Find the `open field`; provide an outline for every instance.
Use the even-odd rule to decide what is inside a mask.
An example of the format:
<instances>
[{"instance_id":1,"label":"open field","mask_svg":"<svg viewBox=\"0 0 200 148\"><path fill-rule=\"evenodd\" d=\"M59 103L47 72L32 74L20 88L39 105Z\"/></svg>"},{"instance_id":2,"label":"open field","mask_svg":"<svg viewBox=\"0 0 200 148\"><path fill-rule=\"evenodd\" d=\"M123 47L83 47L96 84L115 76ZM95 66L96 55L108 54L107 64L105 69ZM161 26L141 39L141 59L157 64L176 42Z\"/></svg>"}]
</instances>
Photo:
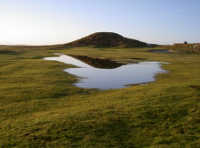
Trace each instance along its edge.
<instances>
[{"instance_id":1,"label":"open field","mask_svg":"<svg viewBox=\"0 0 200 148\"><path fill-rule=\"evenodd\" d=\"M148 52L149 48L129 48L119 49L111 48L107 49L101 48L83 48L61 49L54 50L54 47L20 47L0 46L0 147L92 147L176 147L198 147L200 143L200 55L189 53L158 53ZM78 80L77 78L64 72L63 69L74 66L51 61L45 61L41 59L44 57L52 56L55 52L76 55L83 55L98 58L106 58L126 63L143 60L169 62L162 67L169 72L157 75L156 82L142 85L132 86L124 89L101 91L93 89L83 89L74 87L72 84Z\"/></svg>"}]
</instances>

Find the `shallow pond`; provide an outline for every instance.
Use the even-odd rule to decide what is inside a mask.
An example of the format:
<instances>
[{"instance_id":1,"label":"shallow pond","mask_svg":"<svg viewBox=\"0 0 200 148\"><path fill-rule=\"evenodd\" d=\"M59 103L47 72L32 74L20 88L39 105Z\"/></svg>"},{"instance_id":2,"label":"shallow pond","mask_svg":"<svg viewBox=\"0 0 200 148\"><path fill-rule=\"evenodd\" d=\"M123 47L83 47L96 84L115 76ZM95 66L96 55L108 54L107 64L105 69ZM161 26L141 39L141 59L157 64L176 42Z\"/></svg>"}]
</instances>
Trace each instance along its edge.
<instances>
[{"instance_id":1,"label":"shallow pond","mask_svg":"<svg viewBox=\"0 0 200 148\"><path fill-rule=\"evenodd\" d=\"M158 62L143 62L132 64L123 65L119 67L111 69L97 68L96 68L81 61L70 56L64 55L60 55L57 57L48 57L44 59L46 60L57 61L62 62L67 64L71 64L77 66L77 68L69 68L64 70L64 71L76 76L80 77L80 81L74 84L75 86L83 88L91 88L104 89L102 90L109 89L114 89L123 88L129 85L145 83L155 81L155 76L156 74L165 72L166 71L161 68L161 64Z\"/></svg>"}]
</instances>

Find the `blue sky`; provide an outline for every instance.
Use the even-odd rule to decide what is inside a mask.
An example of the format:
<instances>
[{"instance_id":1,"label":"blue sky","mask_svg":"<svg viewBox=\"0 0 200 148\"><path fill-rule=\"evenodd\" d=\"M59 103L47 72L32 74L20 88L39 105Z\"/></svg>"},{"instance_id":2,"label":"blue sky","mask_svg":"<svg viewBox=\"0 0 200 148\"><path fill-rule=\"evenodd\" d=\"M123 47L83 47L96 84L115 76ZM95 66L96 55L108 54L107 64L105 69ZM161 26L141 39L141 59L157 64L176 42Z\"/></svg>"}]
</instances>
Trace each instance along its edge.
<instances>
[{"instance_id":1,"label":"blue sky","mask_svg":"<svg viewBox=\"0 0 200 148\"><path fill-rule=\"evenodd\" d=\"M127 37L133 38L147 42L152 43L169 44L186 41L191 42L200 42L200 0L0 0L0 44L31 44L35 45L44 44L56 44L68 42L77 39L94 32L106 31L119 33Z\"/></svg>"}]
</instances>

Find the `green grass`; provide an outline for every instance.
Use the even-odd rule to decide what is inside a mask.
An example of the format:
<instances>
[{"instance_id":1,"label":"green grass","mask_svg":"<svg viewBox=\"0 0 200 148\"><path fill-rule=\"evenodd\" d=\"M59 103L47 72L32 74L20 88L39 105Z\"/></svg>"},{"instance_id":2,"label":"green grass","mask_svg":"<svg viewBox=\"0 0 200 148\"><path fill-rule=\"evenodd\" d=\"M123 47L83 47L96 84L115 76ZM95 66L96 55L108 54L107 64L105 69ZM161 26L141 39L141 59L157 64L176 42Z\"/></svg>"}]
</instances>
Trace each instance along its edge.
<instances>
[{"instance_id":1,"label":"green grass","mask_svg":"<svg viewBox=\"0 0 200 148\"><path fill-rule=\"evenodd\" d=\"M200 143L200 55L196 54L175 53L171 54L163 54L147 52L149 49L145 48L141 49L133 49L129 48L123 49L107 49L83 48L60 50L47 49L50 47L16 47L0 46L0 147L88 147L155 147L175 147L198 147ZM83 89L74 87L72 84L78 80L77 78L64 72L62 70L73 66L55 62L42 60L42 57L51 56L56 52L60 52L68 54L107 58L123 62L134 62L140 60L157 61L170 62L162 67L170 72L156 76L156 82L142 85L132 86L124 89L101 91L93 89Z\"/></svg>"}]
</instances>

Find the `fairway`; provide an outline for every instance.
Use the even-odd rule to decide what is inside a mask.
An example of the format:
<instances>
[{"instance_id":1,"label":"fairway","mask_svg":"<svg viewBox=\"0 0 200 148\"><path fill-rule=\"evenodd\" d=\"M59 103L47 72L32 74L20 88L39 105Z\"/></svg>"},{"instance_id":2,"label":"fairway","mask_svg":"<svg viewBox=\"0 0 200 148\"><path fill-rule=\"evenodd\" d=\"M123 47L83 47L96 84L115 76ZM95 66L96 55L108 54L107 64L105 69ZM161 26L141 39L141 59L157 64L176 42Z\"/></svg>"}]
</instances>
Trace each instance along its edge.
<instances>
[{"instance_id":1,"label":"fairway","mask_svg":"<svg viewBox=\"0 0 200 148\"><path fill-rule=\"evenodd\" d=\"M150 51L160 49L161 47L151 48L93 48L89 47L75 48L58 48L55 46L48 47L8 46L0 46L0 147L89 147L93 148L104 147L134 147L138 148L143 147L192 147L197 148L200 144L200 55L196 53L175 52L171 53L165 52L148 52ZM169 72L156 75L156 81L147 84L135 85L126 88L102 91L95 89L86 89L75 87L72 83L79 82L78 78L63 71L64 69L73 67L75 66L53 61L46 61L42 58L54 56L54 53L60 53L77 56L87 56L93 58L104 58L123 63L131 63L143 61L153 61L166 62L170 64L163 64L161 67ZM169 48L162 46L163 50Z\"/></svg>"}]
</instances>

